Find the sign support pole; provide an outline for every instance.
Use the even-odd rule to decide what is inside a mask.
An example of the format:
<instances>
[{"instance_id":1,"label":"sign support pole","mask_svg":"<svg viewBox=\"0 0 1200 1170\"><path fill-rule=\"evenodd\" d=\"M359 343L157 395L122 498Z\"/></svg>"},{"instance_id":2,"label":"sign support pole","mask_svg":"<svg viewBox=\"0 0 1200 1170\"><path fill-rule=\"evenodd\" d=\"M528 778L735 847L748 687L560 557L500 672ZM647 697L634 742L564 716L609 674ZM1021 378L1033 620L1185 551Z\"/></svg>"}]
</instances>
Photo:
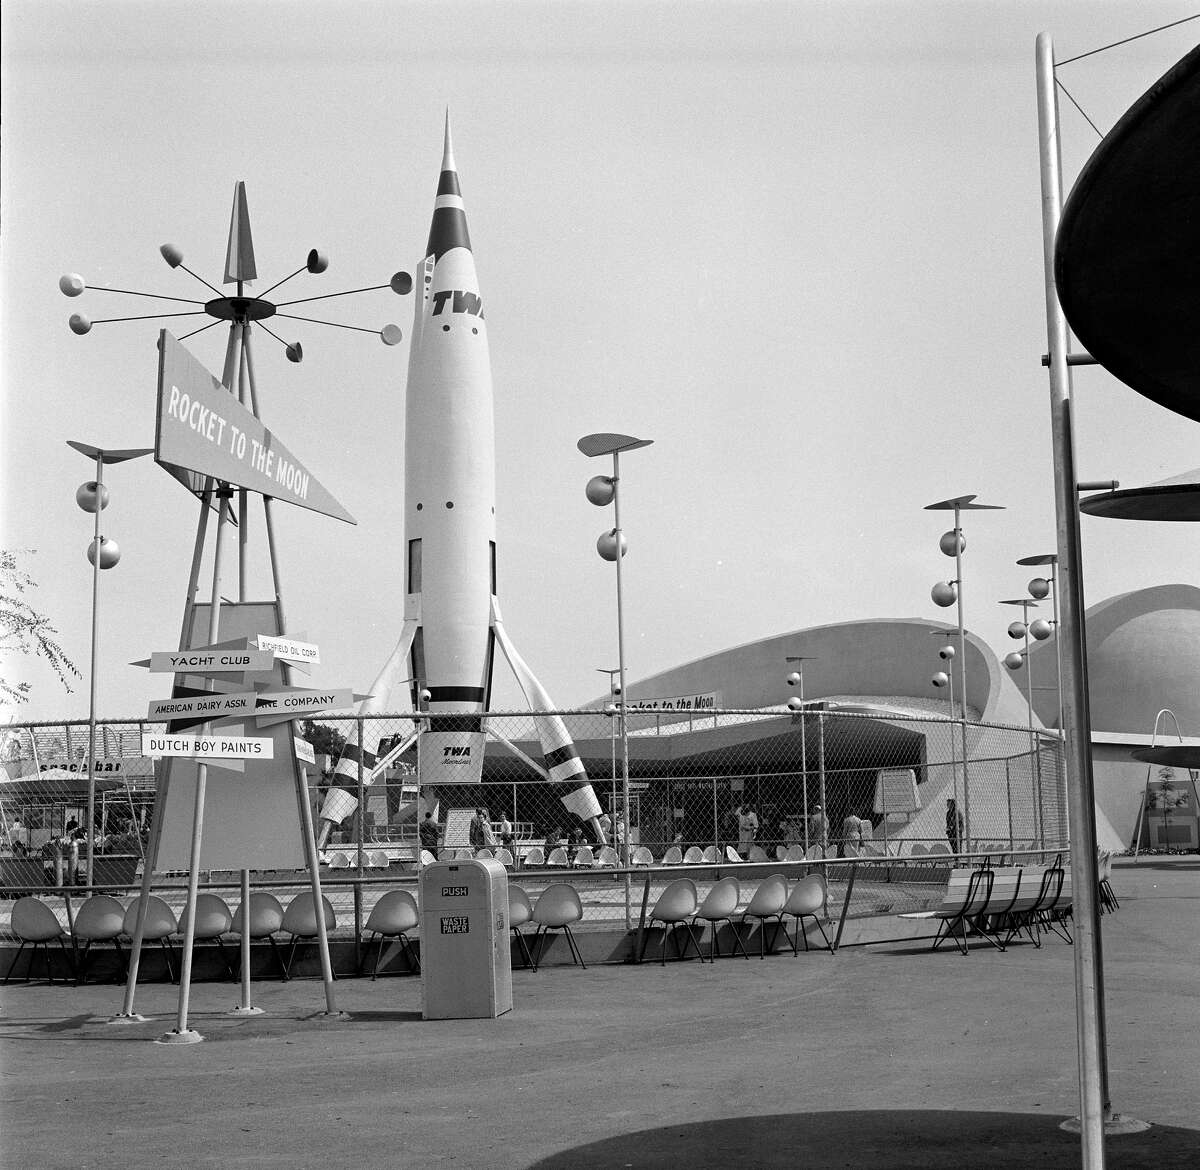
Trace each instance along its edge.
<instances>
[{"instance_id":1,"label":"sign support pole","mask_svg":"<svg viewBox=\"0 0 1200 1170\"><path fill-rule=\"evenodd\" d=\"M188 1014L195 925L195 912L203 828L205 792L207 779L207 761L201 757L198 764L193 816L193 823L186 908L186 918L181 963L179 1003L176 1028L160 1037L160 1043L187 1044L199 1042L204 1038L197 1032L188 1028ZM212 591L210 605L208 643L215 643L218 638L221 596L220 591L222 539L227 513L224 490L218 489L217 496L221 502L215 538ZM243 938L249 933L249 906L243 906ZM212 725L207 722L202 727L201 736L209 736Z\"/></svg>"},{"instance_id":2,"label":"sign support pole","mask_svg":"<svg viewBox=\"0 0 1200 1170\"><path fill-rule=\"evenodd\" d=\"M308 793L307 770L301 767L294 767L304 846L309 870L326 1003L326 1010L321 1018L344 1019L349 1017L337 1009L332 966L329 951L319 867ZM278 623L281 633L287 630L283 602L273 519L272 499L263 495L264 518ZM245 324L242 335L243 372L248 383L252 413L258 418L259 413L249 324ZM282 664L284 682L292 684L292 668L285 660ZM295 721L289 724L294 736L297 729Z\"/></svg>"},{"instance_id":3,"label":"sign support pole","mask_svg":"<svg viewBox=\"0 0 1200 1170\"><path fill-rule=\"evenodd\" d=\"M161 836L162 818L155 815L149 848L143 860L143 873L124 998L121 1010L110 1022L125 1020L139 1021L145 1018L134 1011L134 1001L144 937L144 928L154 871L156 867ZM198 586L214 484L212 477L207 477L200 500L200 509L179 646L181 652L185 649ZM156 777L156 802L165 802L168 782L168 769L160 767L160 775Z\"/></svg>"}]
</instances>

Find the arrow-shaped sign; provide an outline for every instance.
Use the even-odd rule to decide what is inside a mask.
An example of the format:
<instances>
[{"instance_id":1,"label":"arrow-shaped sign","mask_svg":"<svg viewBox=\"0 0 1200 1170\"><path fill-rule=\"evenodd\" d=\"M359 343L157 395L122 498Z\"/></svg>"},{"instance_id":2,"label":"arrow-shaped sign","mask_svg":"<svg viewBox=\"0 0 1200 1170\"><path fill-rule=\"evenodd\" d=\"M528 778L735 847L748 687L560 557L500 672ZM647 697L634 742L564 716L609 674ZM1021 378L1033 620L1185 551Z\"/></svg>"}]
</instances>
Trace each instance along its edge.
<instances>
[{"instance_id":1,"label":"arrow-shaped sign","mask_svg":"<svg viewBox=\"0 0 1200 1170\"><path fill-rule=\"evenodd\" d=\"M199 696L152 701L148 706L147 718L153 720L169 720L173 731L178 731L198 723L236 715L245 717L253 713L257 696L254 691L229 694L219 694L209 693Z\"/></svg>"},{"instance_id":2,"label":"arrow-shaped sign","mask_svg":"<svg viewBox=\"0 0 1200 1170\"><path fill-rule=\"evenodd\" d=\"M222 650L211 647L180 651L153 652L147 664L151 672L213 676L244 672L269 670L274 664L274 655L271 651L249 650ZM146 665L144 661L133 665Z\"/></svg>"},{"instance_id":3,"label":"arrow-shaped sign","mask_svg":"<svg viewBox=\"0 0 1200 1170\"><path fill-rule=\"evenodd\" d=\"M260 727L297 718L306 718L312 715L328 711L350 707L367 696L356 694L349 688L323 691L306 689L259 693L254 715Z\"/></svg>"},{"instance_id":4,"label":"arrow-shaped sign","mask_svg":"<svg viewBox=\"0 0 1200 1170\"><path fill-rule=\"evenodd\" d=\"M313 664L321 663L318 645L284 637L280 637L258 634L256 640L258 649L273 652L276 658L290 663Z\"/></svg>"}]
</instances>

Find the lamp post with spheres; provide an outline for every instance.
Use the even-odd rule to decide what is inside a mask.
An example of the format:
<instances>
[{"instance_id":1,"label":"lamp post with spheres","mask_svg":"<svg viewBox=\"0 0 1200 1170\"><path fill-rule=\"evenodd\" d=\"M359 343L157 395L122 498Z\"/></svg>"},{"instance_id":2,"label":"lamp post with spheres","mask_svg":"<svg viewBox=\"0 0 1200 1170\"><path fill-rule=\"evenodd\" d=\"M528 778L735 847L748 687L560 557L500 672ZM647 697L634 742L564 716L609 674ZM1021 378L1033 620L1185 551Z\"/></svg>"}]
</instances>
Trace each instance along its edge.
<instances>
[{"instance_id":1,"label":"lamp post with spheres","mask_svg":"<svg viewBox=\"0 0 1200 1170\"><path fill-rule=\"evenodd\" d=\"M626 552L627 544L621 528L619 505L620 453L652 445L653 440L612 433L595 433L579 439L576 447L588 458L612 454L613 468L611 476L598 475L589 480L585 490L588 500L600 508L611 503L614 509L614 526L597 539L597 551L601 558L615 563L616 574L619 680L618 702L622 751L622 818L625 828L621 851L622 864L627 867L630 861L629 780L626 668L624 648L623 603L621 561Z\"/></svg>"},{"instance_id":2,"label":"lamp post with spheres","mask_svg":"<svg viewBox=\"0 0 1200 1170\"><path fill-rule=\"evenodd\" d=\"M94 886L96 692L97 685L99 572L116 566L120 559L120 550L116 541L102 535L100 531L100 514L109 504L109 492L103 481L104 465L119 463L153 453L151 448L108 450L69 440L68 445L95 462L95 479L84 483L76 490L76 501L81 510L95 515L93 539L87 550L87 557L93 568L91 620L91 653L89 703L88 783L86 856L87 862L87 889Z\"/></svg>"}]
</instances>

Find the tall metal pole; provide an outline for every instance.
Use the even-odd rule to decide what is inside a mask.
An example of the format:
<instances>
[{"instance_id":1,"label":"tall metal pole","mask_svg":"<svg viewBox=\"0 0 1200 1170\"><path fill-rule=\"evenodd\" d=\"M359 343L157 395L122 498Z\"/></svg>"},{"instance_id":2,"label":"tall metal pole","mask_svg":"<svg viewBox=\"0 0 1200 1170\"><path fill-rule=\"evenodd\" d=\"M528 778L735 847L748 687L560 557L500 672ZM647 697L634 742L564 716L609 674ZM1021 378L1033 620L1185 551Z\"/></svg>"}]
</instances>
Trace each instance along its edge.
<instances>
[{"instance_id":1,"label":"tall metal pole","mask_svg":"<svg viewBox=\"0 0 1200 1170\"><path fill-rule=\"evenodd\" d=\"M627 697L624 640L622 576L621 568L622 556L622 535L620 518L619 451L613 450L613 493L615 536L619 676L620 680L619 712L622 755L622 805L625 830L621 853L622 865L628 867L630 863L629 843L631 835L629 800L629 766L626 701Z\"/></svg>"},{"instance_id":2,"label":"tall metal pole","mask_svg":"<svg viewBox=\"0 0 1200 1170\"><path fill-rule=\"evenodd\" d=\"M87 878L86 887L90 892L94 887L95 788L95 750L98 641L98 588L101 558L100 514L103 489L103 451L96 451L96 500L93 549L93 570L89 707L88 787L87 804Z\"/></svg>"},{"instance_id":3,"label":"tall metal pole","mask_svg":"<svg viewBox=\"0 0 1200 1170\"><path fill-rule=\"evenodd\" d=\"M970 852L971 828L968 752L966 727L967 721L966 648L963 609L962 537L960 519L960 508L957 502L954 506L954 520L958 640L958 662L960 679L959 696L961 718L960 727L963 773L963 795L964 839L961 843L962 850Z\"/></svg>"},{"instance_id":4,"label":"tall metal pole","mask_svg":"<svg viewBox=\"0 0 1200 1170\"><path fill-rule=\"evenodd\" d=\"M1063 203L1057 98L1052 37L1042 32L1036 40L1036 63L1043 240L1043 271L1049 359L1049 382L1059 568L1065 583L1060 626L1064 685L1062 709L1069 794L1070 853L1075 930L1074 960L1082 1161L1085 1170L1101 1170L1105 1162L1104 1145L1105 1121L1113 1116L1108 1094L1101 938L1098 908L1090 718L1088 707L1080 535L1071 411L1071 380L1067 323L1057 296L1054 269L1056 239Z\"/></svg>"}]
</instances>

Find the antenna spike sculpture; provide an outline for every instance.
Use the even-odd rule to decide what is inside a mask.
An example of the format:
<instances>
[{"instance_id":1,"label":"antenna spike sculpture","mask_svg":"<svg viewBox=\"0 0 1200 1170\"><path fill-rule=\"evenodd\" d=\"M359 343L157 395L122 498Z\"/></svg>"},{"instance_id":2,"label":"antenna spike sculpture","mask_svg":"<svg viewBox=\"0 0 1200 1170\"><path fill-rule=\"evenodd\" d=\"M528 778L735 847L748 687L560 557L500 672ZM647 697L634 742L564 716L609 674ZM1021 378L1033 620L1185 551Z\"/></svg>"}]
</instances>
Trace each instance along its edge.
<instances>
[{"instance_id":1,"label":"antenna spike sculpture","mask_svg":"<svg viewBox=\"0 0 1200 1170\"><path fill-rule=\"evenodd\" d=\"M264 297L300 273L321 274L329 267L328 255L315 248L309 251L304 265L274 284L258 297L243 296L244 285L258 280L245 183L239 180L235 183L223 283L237 285L236 295L231 297L185 265L183 251L172 242L160 245L160 255L171 269L182 269L216 295L210 300L203 301L148 292L91 285L79 273L67 273L58 280L61 293L73 299L88 290L184 303L197 307L187 312L163 313L95 319L84 313L75 313L67 321L72 332L83 337L96 325L122 321L155 319L165 317L198 317L206 315L213 319L179 338L183 340L224 321L235 323L255 322L284 347L288 360L299 363L304 356L301 341L286 342L262 322L269 318L279 317L374 334L390 347L402 340L400 327L390 323L377 330L346 323L281 313L279 309L302 301L279 303L267 301ZM411 288L411 279L406 273L396 273L384 284L326 294L302 300L328 299L389 288L399 295Z\"/></svg>"},{"instance_id":2,"label":"antenna spike sculpture","mask_svg":"<svg viewBox=\"0 0 1200 1170\"><path fill-rule=\"evenodd\" d=\"M495 456L492 383L486 324L447 117L443 156L428 243L418 273L407 385L405 456L406 583L404 617L399 639L359 715L397 710L392 692L405 680L424 715L419 752L422 785L481 778L495 647L505 656L533 713L544 761L543 777L555 788L566 812L587 828L594 840L604 844L599 804L565 724L505 630L496 591ZM359 773L369 784L377 755L353 740L346 744L321 814L320 842L356 809Z\"/></svg>"}]
</instances>

